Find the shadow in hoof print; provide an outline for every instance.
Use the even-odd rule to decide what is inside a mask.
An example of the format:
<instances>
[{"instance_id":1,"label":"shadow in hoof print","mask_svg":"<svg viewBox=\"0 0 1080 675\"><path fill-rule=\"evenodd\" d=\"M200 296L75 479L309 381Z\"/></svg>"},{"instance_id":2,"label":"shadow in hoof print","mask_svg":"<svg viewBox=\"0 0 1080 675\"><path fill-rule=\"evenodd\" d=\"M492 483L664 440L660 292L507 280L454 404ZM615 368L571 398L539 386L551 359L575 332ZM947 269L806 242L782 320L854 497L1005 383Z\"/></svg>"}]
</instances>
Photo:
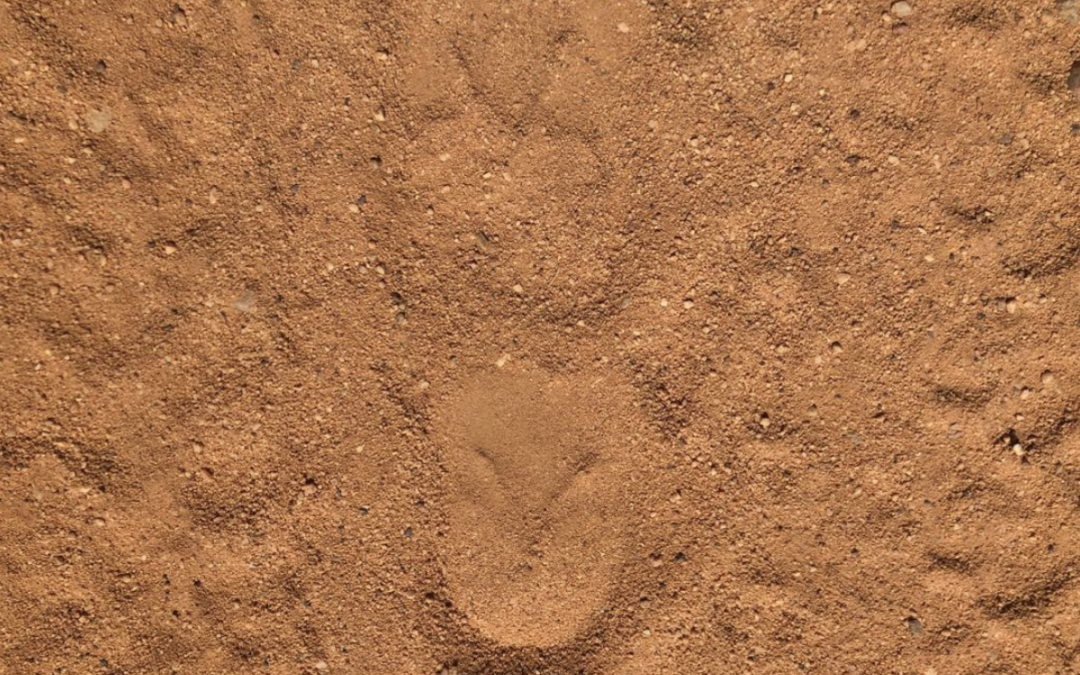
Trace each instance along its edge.
<instances>
[{"instance_id":1,"label":"shadow in hoof print","mask_svg":"<svg viewBox=\"0 0 1080 675\"><path fill-rule=\"evenodd\" d=\"M640 436L634 430L634 409L606 377L563 378L534 374L503 374L479 378L440 406L438 439L447 470L446 507L449 526L441 554L448 596L473 632L504 647L560 651L603 628L600 616L609 598L613 578L624 560L631 507L629 469Z\"/></svg>"}]
</instances>

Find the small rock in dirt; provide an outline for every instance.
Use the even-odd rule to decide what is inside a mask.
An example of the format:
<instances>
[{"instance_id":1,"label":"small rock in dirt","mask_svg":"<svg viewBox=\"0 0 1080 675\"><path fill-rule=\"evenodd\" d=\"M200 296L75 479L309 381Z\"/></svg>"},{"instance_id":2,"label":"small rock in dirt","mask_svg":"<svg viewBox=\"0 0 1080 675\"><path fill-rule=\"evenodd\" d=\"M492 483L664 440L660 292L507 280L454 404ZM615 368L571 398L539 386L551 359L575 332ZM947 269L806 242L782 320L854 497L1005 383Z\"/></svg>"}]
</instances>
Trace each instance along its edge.
<instances>
[{"instance_id":1,"label":"small rock in dirt","mask_svg":"<svg viewBox=\"0 0 1080 675\"><path fill-rule=\"evenodd\" d=\"M1080 98L1080 60L1076 60L1072 65L1067 81L1068 88L1075 98Z\"/></svg>"},{"instance_id":2,"label":"small rock in dirt","mask_svg":"<svg viewBox=\"0 0 1080 675\"><path fill-rule=\"evenodd\" d=\"M907 627L913 635L919 635L923 633L923 628L920 620L913 616L909 616L906 620Z\"/></svg>"},{"instance_id":3,"label":"small rock in dirt","mask_svg":"<svg viewBox=\"0 0 1080 675\"><path fill-rule=\"evenodd\" d=\"M94 133L102 133L110 126L112 119L112 114L107 110L98 110L94 109L89 111L85 116L85 121L90 131Z\"/></svg>"},{"instance_id":4,"label":"small rock in dirt","mask_svg":"<svg viewBox=\"0 0 1080 675\"><path fill-rule=\"evenodd\" d=\"M900 18L905 18L911 15L913 11L912 6L904 0L900 0L892 4L891 9L894 15Z\"/></svg>"},{"instance_id":5,"label":"small rock in dirt","mask_svg":"<svg viewBox=\"0 0 1080 675\"><path fill-rule=\"evenodd\" d=\"M250 313L255 302L255 295L249 291L245 291L234 301L229 305L234 309L242 313Z\"/></svg>"},{"instance_id":6,"label":"small rock in dirt","mask_svg":"<svg viewBox=\"0 0 1080 675\"><path fill-rule=\"evenodd\" d=\"M1062 20L1069 24L1074 25L1080 23L1080 0L1058 0L1057 5L1058 13Z\"/></svg>"}]
</instances>

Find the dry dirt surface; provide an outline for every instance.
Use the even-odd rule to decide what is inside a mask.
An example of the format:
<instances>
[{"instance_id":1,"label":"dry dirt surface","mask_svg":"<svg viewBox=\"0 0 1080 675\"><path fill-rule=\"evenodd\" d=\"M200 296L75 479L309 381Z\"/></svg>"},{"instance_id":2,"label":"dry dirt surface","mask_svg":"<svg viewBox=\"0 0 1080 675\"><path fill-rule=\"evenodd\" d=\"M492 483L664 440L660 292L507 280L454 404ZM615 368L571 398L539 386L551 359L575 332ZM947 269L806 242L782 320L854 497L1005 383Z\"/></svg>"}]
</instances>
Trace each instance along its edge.
<instances>
[{"instance_id":1,"label":"dry dirt surface","mask_svg":"<svg viewBox=\"0 0 1080 675\"><path fill-rule=\"evenodd\" d=\"M709 0L0 0L0 675L661 675L733 674L1076 675L1080 669L1080 4L1075 0Z\"/></svg>"}]
</instances>

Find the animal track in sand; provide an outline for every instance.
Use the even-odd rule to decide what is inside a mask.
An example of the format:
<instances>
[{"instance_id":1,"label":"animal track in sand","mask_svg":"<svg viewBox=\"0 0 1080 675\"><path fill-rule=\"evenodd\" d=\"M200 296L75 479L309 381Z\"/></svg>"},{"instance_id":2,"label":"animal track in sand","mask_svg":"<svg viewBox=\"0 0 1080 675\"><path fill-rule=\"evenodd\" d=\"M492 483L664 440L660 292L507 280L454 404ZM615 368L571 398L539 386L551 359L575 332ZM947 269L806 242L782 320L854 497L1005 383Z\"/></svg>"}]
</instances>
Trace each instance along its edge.
<instances>
[{"instance_id":1,"label":"animal track in sand","mask_svg":"<svg viewBox=\"0 0 1080 675\"><path fill-rule=\"evenodd\" d=\"M634 452L633 409L608 378L562 378L531 374L485 376L470 384L441 408L439 440L447 469L447 511L449 528L443 553L448 590L454 602L481 634L507 646L549 646L569 642L586 629L606 601L613 576L623 559L629 511L627 461Z\"/></svg>"}]
</instances>

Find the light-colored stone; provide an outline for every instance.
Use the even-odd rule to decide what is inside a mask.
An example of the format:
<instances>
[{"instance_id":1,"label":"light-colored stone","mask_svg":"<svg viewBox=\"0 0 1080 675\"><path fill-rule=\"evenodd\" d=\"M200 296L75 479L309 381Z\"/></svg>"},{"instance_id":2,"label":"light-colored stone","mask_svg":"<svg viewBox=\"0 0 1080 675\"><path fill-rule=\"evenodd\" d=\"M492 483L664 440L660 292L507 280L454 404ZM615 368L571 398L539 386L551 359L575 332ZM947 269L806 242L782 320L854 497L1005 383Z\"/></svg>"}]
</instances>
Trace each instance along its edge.
<instances>
[{"instance_id":1,"label":"light-colored stone","mask_svg":"<svg viewBox=\"0 0 1080 675\"><path fill-rule=\"evenodd\" d=\"M90 131L94 133L102 133L109 127L112 121L112 115L110 111L106 110L91 109L85 116L85 121Z\"/></svg>"},{"instance_id":2,"label":"light-colored stone","mask_svg":"<svg viewBox=\"0 0 1080 675\"><path fill-rule=\"evenodd\" d=\"M1062 20L1071 25L1075 25L1080 23L1080 0L1058 0L1057 5L1058 13Z\"/></svg>"},{"instance_id":3,"label":"light-colored stone","mask_svg":"<svg viewBox=\"0 0 1080 675\"><path fill-rule=\"evenodd\" d=\"M912 5L904 0L900 0L893 3L891 9L894 15L900 18L905 18L911 15L913 11Z\"/></svg>"}]
</instances>

